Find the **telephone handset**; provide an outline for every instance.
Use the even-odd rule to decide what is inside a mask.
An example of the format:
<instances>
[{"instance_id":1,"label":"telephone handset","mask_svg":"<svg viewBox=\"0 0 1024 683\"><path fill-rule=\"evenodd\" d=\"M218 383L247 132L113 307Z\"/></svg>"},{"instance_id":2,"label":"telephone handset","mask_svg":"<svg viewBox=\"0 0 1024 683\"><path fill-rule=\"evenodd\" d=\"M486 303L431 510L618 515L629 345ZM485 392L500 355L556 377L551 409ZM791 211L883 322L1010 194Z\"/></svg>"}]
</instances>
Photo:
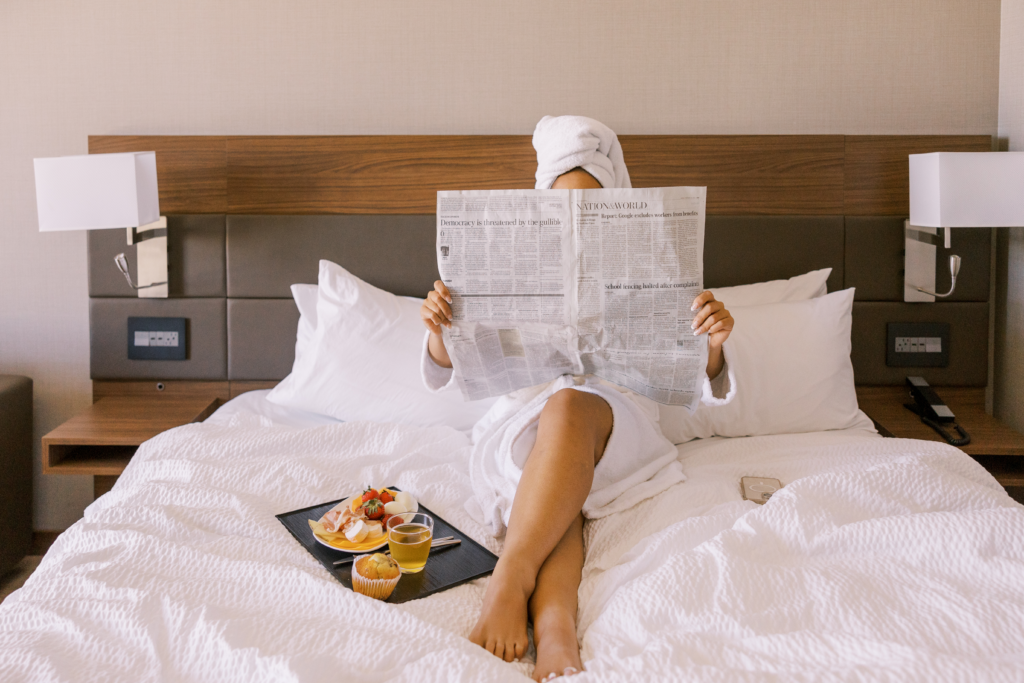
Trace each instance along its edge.
<instances>
[{"instance_id":1,"label":"telephone handset","mask_svg":"<svg viewBox=\"0 0 1024 683\"><path fill-rule=\"evenodd\" d=\"M970 443L971 437L964 429L955 422L955 416L931 387L924 378L907 376L906 381L914 402L904 406L921 417L922 422L930 426L944 438L950 444L956 446L964 446ZM959 433L961 438L955 438L943 428L941 424L950 424Z\"/></svg>"}]
</instances>

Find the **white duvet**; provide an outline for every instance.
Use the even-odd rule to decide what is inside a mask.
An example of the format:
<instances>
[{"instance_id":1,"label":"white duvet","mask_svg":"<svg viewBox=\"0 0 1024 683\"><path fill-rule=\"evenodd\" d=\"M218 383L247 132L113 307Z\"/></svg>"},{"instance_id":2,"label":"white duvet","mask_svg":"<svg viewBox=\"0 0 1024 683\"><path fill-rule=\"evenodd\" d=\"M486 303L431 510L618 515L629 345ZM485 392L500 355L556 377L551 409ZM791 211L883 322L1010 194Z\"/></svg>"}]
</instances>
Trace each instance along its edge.
<instances>
[{"instance_id":1,"label":"white duvet","mask_svg":"<svg viewBox=\"0 0 1024 683\"><path fill-rule=\"evenodd\" d=\"M580 638L587 671L573 681L664 680L900 680L1024 680L1024 509L1012 501L983 469L957 450L940 444L843 432L694 442L679 448L687 481L625 512L587 523L587 562L580 592ZM336 581L296 543L273 515L344 496L364 482L397 484L497 553L501 547L463 511L469 439L456 431L358 423L283 430L260 416L240 414L172 430L143 445L113 490L89 507L83 520L61 535L29 582L0 605L0 680L81 681L524 681L531 663L504 664L466 640L477 614L487 579L396 607L355 595ZM742 475L778 477L787 486L762 508L740 499L738 481Z\"/></svg>"}]
</instances>

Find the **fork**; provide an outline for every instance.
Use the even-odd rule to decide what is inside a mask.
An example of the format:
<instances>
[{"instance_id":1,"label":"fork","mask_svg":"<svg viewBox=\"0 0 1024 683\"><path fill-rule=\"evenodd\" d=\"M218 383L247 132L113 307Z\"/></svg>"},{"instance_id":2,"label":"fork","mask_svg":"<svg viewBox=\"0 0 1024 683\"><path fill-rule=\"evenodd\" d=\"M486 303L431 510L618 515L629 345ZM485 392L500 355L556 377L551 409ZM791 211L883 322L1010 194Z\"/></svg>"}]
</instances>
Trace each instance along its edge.
<instances>
[{"instance_id":1,"label":"fork","mask_svg":"<svg viewBox=\"0 0 1024 683\"><path fill-rule=\"evenodd\" d=\"M457 545L461 543L461 539L456 539L452 536L434 539L431 543L431 549L448 547ZM333 566L337 567L352 563L356 556L353 555L334 562ZM389 551L384 554L390 554L390 551Z\"/></svg>"}]
</instances>

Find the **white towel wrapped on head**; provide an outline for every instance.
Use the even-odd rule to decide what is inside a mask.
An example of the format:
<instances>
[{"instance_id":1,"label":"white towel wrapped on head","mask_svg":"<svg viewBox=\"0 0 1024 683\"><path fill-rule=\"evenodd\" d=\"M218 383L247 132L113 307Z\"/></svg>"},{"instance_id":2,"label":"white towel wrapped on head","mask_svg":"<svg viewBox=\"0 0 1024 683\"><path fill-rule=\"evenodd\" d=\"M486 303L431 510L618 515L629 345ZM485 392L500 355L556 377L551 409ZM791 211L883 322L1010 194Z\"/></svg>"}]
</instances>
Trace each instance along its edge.
<instances>
[{"instance_id":1,"label":"white towel wrapped on head","mask_svg":"<svg viewBox=\"0 0 1024 683\"><path fill-rule=\"evenodd\" d=\"M549 189L558 176L578 167L590 174L605 188L631 188L631 183L620 144L616 135L609 127L591 118L579 116L544 116L537 125L533 135L533 145L537 151L538 165L536 173L536 189Z\"/></svg>"}]
</instances>

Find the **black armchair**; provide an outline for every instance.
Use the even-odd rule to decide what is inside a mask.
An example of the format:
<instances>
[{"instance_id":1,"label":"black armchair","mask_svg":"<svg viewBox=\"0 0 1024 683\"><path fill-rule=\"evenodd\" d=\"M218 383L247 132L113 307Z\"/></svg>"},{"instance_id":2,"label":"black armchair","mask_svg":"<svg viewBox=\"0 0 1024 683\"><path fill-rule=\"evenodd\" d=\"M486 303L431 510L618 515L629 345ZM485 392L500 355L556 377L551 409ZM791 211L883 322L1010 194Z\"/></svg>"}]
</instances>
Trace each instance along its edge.
<instances>
[{"instance_id":1,"label":"black armchair","mask_svg":"<svg viewBox=\"0 0 1024 683\"><path fill-rule=\"evenodd\" d=\"M32 380L26 377L7 375L0 375L0 575L4 574L29 553L32 540L32 510L33 488L32 484L33 390Z\"/></svg>"}]
</instances>

